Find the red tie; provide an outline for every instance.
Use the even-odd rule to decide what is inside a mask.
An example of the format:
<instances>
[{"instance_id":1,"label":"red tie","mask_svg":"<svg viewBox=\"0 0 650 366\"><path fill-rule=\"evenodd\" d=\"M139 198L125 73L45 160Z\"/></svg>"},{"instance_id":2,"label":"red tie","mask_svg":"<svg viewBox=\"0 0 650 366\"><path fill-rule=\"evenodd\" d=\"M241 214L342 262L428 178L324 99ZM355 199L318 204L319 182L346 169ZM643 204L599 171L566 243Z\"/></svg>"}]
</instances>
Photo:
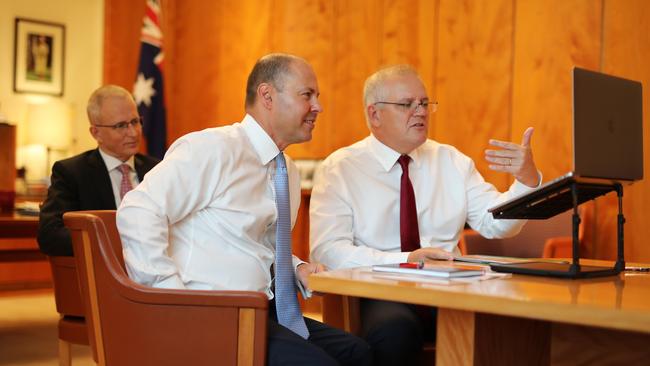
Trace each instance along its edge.
<instances>
[{"instance_id":1,"label":"red tie","mask_svg":"<svg viewBox=\"0 0 650 366\"><path fill-rule=\"evenodd\" d=\"M120 185L120 199L123 199L124 195L128 192L133 189L133 187L129 176L131 169L129 165L127 164L123 164L119 166L120 173L121 172L122 173L122 177Z\"/></svg>"},{"instance_id":2,"label":"red tie","mask_svg":"<svg viewBox=\"0 0 650 366\"><path fill-rule=\"evenodd\" d=\"M414 251L420 248L420 241L416 205L413 187L409 178L409 174L408 165L411 158L407 155L401 155L398 161L402 168L400 195L400 230L401 248L402 252L409 252Z\"/></svg>"}]
</instances>

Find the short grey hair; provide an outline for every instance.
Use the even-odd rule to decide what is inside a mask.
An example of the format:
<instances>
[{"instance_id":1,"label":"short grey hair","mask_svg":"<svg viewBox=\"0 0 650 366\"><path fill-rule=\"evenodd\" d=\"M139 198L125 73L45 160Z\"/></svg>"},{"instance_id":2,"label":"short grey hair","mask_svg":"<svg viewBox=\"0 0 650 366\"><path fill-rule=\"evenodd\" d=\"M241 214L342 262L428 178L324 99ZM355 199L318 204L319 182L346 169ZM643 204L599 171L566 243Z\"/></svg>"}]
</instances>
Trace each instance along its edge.
<instances>
[{"instance_id":1,"label":"short grey hair","mask_svg":"<svg viewBox=\"0 0 650 366\"><path fill-rule=\"evenodd\" d=\"M379 70L368 77L364 84L363 95L364 115L365 113L367 123L369 124L368 106L375 103L382 101L386 98L387 91L384 85L386 81L399 76L414 75L419 79L420 78L416 70L411 65L405 64L400 64L386 67Z\"/></svg>"},{"instance_id":2,"label":"short grey hair","mask_svg":"<svg viewBox=\"0 0 650 366\"><path fill-rule=\"evenodd\" d=\"M284 76L289 73L290 67L294 61L306 61L298 56L282 53L273 53L264 56L257 61L250 73L247 80L245 104L246 107L252 107L257 99L257 89L261 83L268 83L278 90L282 90L284 86Z\"/></svg>"},{"instance_id":3,"label":"short grey hair","mask_svg":"<svg viewBox=\"0 0 650 366\"><path fill-rule=\"evenodd\" d=\"M99 123L101 116L101 110L104 100L108 98L118 97L130 100L135 102L131 93L122 87L110 84L102 86L94 91L89 98L87 105L87 112L88 118L91 124L95 124Z\"/></svg>"}]
</instances>

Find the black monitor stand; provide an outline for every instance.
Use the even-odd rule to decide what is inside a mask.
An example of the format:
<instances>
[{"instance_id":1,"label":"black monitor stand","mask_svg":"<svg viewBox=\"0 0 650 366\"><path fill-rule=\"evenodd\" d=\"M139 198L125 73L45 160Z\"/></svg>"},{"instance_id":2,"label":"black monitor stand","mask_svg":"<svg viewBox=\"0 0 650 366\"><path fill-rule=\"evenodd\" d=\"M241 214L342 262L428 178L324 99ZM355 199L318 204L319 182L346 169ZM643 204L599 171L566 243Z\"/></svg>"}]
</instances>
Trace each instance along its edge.
<instances>
[{"instance_id":1,"label":"black monitor stand","mask_svg":"<svg viewBox=\"0 0 650 366\"><path fill-rule=\"evenodd\" d=\"M570 183L570 190L573 212L572 221L572 253L573 257L571 263L537 262L491 265L492 270L499 272L545 276L568 278L585 278L617 275L625 269L624 252L624 238L623 229L625 221L622 205L623 189L621 183L601 184L583 184L575 181ZM579 204L585 201L579 198L592 195L589 190L598 192L597 196L616 190L618 196L617 251L617 259L613 267L588 266L580 264L579 226L581 221L578 211ZM525 218L531 215L524 212L520 217Z\"/></svg>"}]
</instances>

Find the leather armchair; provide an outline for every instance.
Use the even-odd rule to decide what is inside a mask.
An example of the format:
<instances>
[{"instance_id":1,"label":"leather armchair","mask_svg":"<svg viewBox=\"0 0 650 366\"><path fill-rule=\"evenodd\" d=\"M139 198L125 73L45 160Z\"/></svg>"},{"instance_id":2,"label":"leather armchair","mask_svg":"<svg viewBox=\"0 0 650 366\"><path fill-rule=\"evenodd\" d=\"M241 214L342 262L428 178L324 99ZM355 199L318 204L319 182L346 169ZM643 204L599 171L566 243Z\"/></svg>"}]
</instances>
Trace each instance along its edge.
<instances>
[{"instance_id":1,"label":"leather armchair","mask_svg":"<svg viewBox=\"0 0 650 366\"><path fill-rule=\"evenodd\" d=\"M71 212L64 214L64 223L71 231L81 288L82 297L85 302L90 342L96 352L98 365L264 365L266 352L266 330L268 315L268 301L264 293L237 291L207 291L159 289L144 286L134 282L127 276L123 260L121 243L115 221L115 211L89 211Z\"/></svg>"}]
</instances>

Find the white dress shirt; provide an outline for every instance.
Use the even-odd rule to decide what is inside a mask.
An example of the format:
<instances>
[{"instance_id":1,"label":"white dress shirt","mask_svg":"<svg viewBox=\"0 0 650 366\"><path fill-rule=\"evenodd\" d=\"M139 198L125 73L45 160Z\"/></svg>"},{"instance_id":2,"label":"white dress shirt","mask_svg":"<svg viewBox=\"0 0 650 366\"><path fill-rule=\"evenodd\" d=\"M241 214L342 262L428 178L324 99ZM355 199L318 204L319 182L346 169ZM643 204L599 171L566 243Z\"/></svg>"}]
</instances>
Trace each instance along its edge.
<instances>
[{"instance_id":1,"label":"white dress shirt","mask_svg":"<svg viewBox=\"0 0 650 366\"><path fill-rule=\"evenodd\" d=\"M130 166L131 169L129 175L129 179L131 182L132 187L136 187L140 183L134 165L134 156L132 156L126 161L122 161L106 153L100 148L99 149L100 154L107 168L111 182L112 190L116 204L118 208L121 202L120 191L122 176L122 174L119 168L122 164L126 164Z\"/></svg>"},{"instance_id":2,"label":"white dress shirt","mask_svg":"<svg viewBox=\"0 0 650 366\"><path fill-rule=\"evenodd\" d=\"M277 211L274 191L275 157L279 152L277 145L251 116L247 115L243 121L229 126L208 129L183 136L172 144L161 163L149 172L141 184L125 196L117 214L117 222L123 245L125 263L130 277L141 284L162 288L185 288L194 289L263 291L272 299L270 267L274 262ZM287 158L292 226L295 222L300 202L300 178L294 163ZM294 267L301 262L294 256Z\"/></svg>"},{"instance_id":3,"label":"white dress shirt","mask_svg":"<svg viewBox=\"0 0 650 366\"><path fill-rule=\"evenodd\" d=\"M401 252L400 235L400 180L402 169L397 161L400 154L370 136L348 147L340 149L329 156L316 171L310 206L310 239L312 260L319 261L331 269L389 263L406 262L409 252ZM516 181L506 193L500 193L480 175L471 159L451 146L429 140L410 153L409 176L415 192L421 247L435 247L459 254L457 244L465 222L487 238L511 236L517 234L525 222L520 220L496 220L486 211L491 206L532 189Z\"/></svg>"}]
</instances>

